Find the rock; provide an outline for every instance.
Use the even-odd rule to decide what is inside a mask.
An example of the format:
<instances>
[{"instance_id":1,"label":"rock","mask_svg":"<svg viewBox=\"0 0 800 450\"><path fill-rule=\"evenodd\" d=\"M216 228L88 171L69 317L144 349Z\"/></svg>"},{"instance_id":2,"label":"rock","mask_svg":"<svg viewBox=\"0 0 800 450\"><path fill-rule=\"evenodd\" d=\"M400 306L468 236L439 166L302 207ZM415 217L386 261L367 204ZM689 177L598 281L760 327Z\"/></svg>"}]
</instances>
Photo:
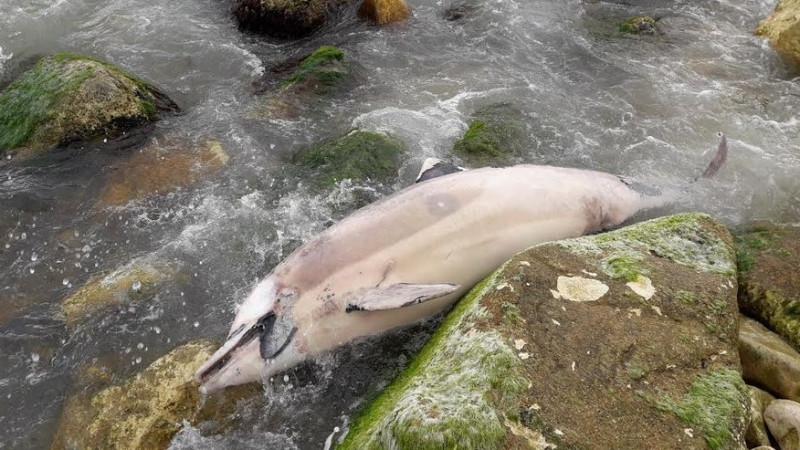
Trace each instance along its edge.
<instances>
[{"instance_id":1,"label":"rock","mask_svg":"<svg viewBox=\"0 0 800 450\"><path fill-rule=\"evenodd\" d=\"M777 4L773 13L759 25L755 34L767 37L775 50L781 55L786 62L797 70L800 70L800 0L780 0Z\"/></svg>"},{"instance_id":2,"label":"rock","mask_svg":"<svg viewBox=\"0 0 800 450\"><path fill-rule=\"evenodd\" d=\"M514 164L523 155L526 148L530 143L527 127L523 119L522 113L510 104L502 103L492 105L477 111L473 115L468 129L463 137L454 143L453 153L460 157L471 167L500 166Z\"/></svg>"},{"instance_id":3,"label":"rock","mask_svg":"<svg viewBox=\"0 0 800 450\"><path fill-rule=\"evenodd\" d=\"M174 139L163 142L156 140L114 167L99 201L101 206L122 205L132 200L141 199L151 195L163 195L176 189L190 186L201 179L218 171L227 164L229 157L218 141L208 140L201 144L188 143Z\"/></svg>"},{"instance_id":4,"label":"rock","mask_svg":"<svg viewBox=\"0 0 800 450\"><path fill-rule=\"evenodd\" d=\"M138 259L125 266L110 273L96 275L61 302L61 314L68 326L72 327L87 317L113 305L136 301L141 302L149 300L156 296L161 286L182 276L179 269L173 263L153 262L146 259Z\"/></svg>"},{"instance_id":5,"label":"rock","mask_svg":"<svg viewBox=\"0 0 800 450\"><path fill-rule=\"evenodd\" d=\"M178 112L178 107L167 96L151 85L105 62L85 56L62 52L44 58L5 89L0 96L0 153L7 152L30 156L37 154L49 148L73 142L103 137L113 137L131 128L158 120L160 112Z\"/></svg>"},{"instance_id":6,"label":"rock","mask_svg":"<svg viewBox=\"0 0 800 450\"><path fill-rule=\"evenodd\" d=\"M460 301L421 352L381 395L358 414L340 449L419 448L487 449L492 448L743 448L749 403L748 392L741 377L736 349L737 321L734 249L727 229L703 214L682 214L639 224L604 234L539 245L515 256ZM633 278L642 284L646 277L654 288L649 300L626 284ZM623 271L613 261L621 258L627 262ZM559 287L559 277L572 279Z\"/></svg>"},{"instance_id":7,"label":"rock","mask_svg":"<svg viewBox=\"0 0 800 450\"><path fill-rule=\"evenodd\" d=\"M337 3L336 1L326 0L306 0L302 1L290 0L234 0L233 13L239 24L240 28L281 38L292 38L304 36L309 34L324 23L328 7Z\"/></svg>"},{"instance_id":8,"label":"rock","mask_svg":"<svg viewBox=\"0 0 800 450\"><path fill-rule=\"evenodd\" d=\"M619 31L623 33L632 34L643 34L650 35L655 34L657 29L656 26L657 20L649 16L634 16L619 23Z\"/></svg>"},{"instance_id":9,"label":"rock","mask_svg":"<svg viewBox=\"0 0 800 450\"><path fill-rule=\"evenodd\" d=\"M222 426L231 420L230 416L237 400L253 397L260 391L261 385L250 385L227 390L202 401L192 373L217 349L216 343L205 341L195 341L179 347L155 361L147 368L120 384L103 389L91 396L77 394L69 398L63 411L57 432L51 445L51 449L94 448L138 449L166 449L172 437L180 428L184 420L192 424L209 421Z\"/></svg>"},{"instance_id":10,"label":"rock","mask_svg":"<svg viewBox=\"0 0 800 450\"><path fill-rule=\"evenodd\" d=\"M800 402L800 354L778 336L759 323L743 316L740 321L739 350L744 379L764 387L780 397Z\"/></svg>"},{"instance_id":11,"label":"rock","mask_svg":"<svg viewBox=\"0 0 800 450\"><path fill-rule=\"evenodd\" d=\"M402 142L392 137L377 133L359 130L354 130L336 139L324 141L313 146L297 155L296 162L303 167L314 170L318 175L310 180L319 187L331 187L338 181L349 179L360 181L372 180L385 181L397 176L400 166L400 157L404 152L404 147Z\"/></svg>"},{"instance_id":12,"label":"rock","mask_svg":"<svg viewBox=\"0 0 800 450\"><path fill-rule=\"evenodd\" d=\"M769 437L764 420L763 415L765 408L775 399L772 395L762 390L752 386L748 386L749 390L751 403L750 412L751 413L749 426L745 435L745 441L748 447L751 448L770 445Z\"/></svg>"},{"instance_id":13,"label":"rock","mask_svg":"<svg viewBox=\"0 0 800 450\"><path fill-rule=\"evenodd\" d=\"M748 230L736 238L739 273L739 305L743 313L756 319L781 336L796 350L800 351L800 273L797 269L800 265L800 227L790 226L780 226L764 222L755 224Z\"/></svg>"},{"instance_id":14,"label":"rock","mask_svg":"<svg viewBox=\"0 0 800 450\"><path fill-rule=\"evenodd\" d=\"M321 98L333 93L343 87L345 81L350 78L351 72L344 53L336 47L322 46L302 60L294 71L278 83L276 91L269 97L267 102L257 111L257 115L266 116L276 116L286 118L294 118L316 106Z\"/></svg>"},{"instance_id":15,"label":"rock","mask_svg":"<svg viewBox=\"0 0 800 450\"><path fill-rule=\"evenodd\" d=\"M402 21L408 18L411 14L411 10L405 0L364 0L358 10L359 17L379 25L383 25Z\"/></svg>"},{"instance_id":16,"label":"rock","mask_svg":"<svg viewBox=\"0 0 800 450\"><path fill-rule=\"evenodd\" d=\"M764 413L764 418L771 433L777 439L780 450L800 450L800 403L788 400L774 400L766 409Z\"/></svg>"}]
</instances>

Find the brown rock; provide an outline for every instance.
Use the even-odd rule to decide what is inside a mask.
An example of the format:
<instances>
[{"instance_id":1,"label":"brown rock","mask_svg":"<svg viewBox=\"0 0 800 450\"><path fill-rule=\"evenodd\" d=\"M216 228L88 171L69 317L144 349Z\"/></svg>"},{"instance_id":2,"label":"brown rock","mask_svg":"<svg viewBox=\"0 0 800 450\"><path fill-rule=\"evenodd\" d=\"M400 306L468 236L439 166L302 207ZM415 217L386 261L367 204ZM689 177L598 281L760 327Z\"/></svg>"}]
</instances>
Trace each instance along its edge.
<instances>
[{"instance_id":1,"label":"brown rock","mask_svg":"<svg viewBox=\"0 0 800 450\"><path fill-rule=\"evenodd\" d=\"M749 449L750 448L770 445L769 437L763 417L763 413L766 408L774 399L772 395L762 390L752 386L748 386L750 395L751 404L750 413L751 413L749 426L745 435L745 441Z\"/></svg>"},{"instance_id":2,"label":"brown rock","mask_svg":"<svg viewBox=\"0 0 800 450\"><path fill-rule=\"evenodd\" d=\"M204 421L226 422L237 400L249 398L260 392L260 385L250 385L228 390L201 401L193 373L212 353L218 347L214 342L196 341L178 347L154 362L141 372L119 385L108 387L91 396L78 394L69 398L63 412L57 433L51 445L51 449L102 449L106 448L125 449L166 449L172 437L180 428L184 420L194 424Z\"/></svg>"},{"instance_id":3,"label":"brown rock","mask_svg":"<svg viewBox=\"0 0 800 450\"><path fill-rule=\"evenodd\" d=\"M402 21L408 18L411 14L411 9L404 0L364 0L358 10L358 14L362 19L367 20L376 24L381 25Z\"/></svg>"},{"instance_id":4,"label":"brown rock","mask_svg":"<svg viewBox=\"0 0 800 450\"><path fill-rule=\"evenodd\" d=\"M764 417L771 433L777 439L780 450L800 450L800 403L795 402L788 400L774 400L767 408L764 413Z\"/></svg>"},{"instance_id":5,"label":"brown rock","mask_svg":"<svg viewBox=\"0 0 800 450\"><path fill-rule=\"evenodd\" d=\"M101 206L109 206L125 204L132 200L140 199L152 195L161 195L180 188L185 188L218 171L228 162L229 157L218 141L208 140L199 145L187 145L184 141L173 138L165 141L153 140L144 148L116 166L99 201Z\"/></svg>"},{"instance_id":6,"label":"brown rock","mask_svg":"<svg viewBox=\"0 0 800 450\"><path fill-rule=\"evenodd\" d=\"M770 41L775 50L791 65L800 71L800 0L780 0L772 14L760 24L756 31L756 34L766 36Z\"/></svg>"},{"instance_id":7,"label":"brown rock","mask_svg":"<svg viewBox=\"0 0 800 450\"><path fill-rule=\"evenodd\" d=\"M776 334L754 320L742 316L740 320L739 349L744 378L749 382L762 386L774 393L779 397L793 400L800 401L800 354L785 342Z\"/></svg>"},{"instance_id":8,"label":"brown rock","mask_svg":"<svg viewBox=\"0 0 800 450\"><path fill-rule=\"evenodd\" d=\"M776 225L762 222L753 225L744 233L736 237L737 253L739 273L739 306L743 313L756 319L781 336L796 350L800 351L800 269L800 227Z\"/></svg>"},{"instance_id":9,"label":"brown rock","mask_svg":"<svg viewBox=\"0 0 800 450\"><path fill-rule=\"evenodd\" d=\"M329 5L336 4L336 1L324 0L308 0L304 1L288 0L234 0L233 13L241 28L278 37L298 37L309 34L324 23L327 9Z\"/></svg>"}]
</instances>

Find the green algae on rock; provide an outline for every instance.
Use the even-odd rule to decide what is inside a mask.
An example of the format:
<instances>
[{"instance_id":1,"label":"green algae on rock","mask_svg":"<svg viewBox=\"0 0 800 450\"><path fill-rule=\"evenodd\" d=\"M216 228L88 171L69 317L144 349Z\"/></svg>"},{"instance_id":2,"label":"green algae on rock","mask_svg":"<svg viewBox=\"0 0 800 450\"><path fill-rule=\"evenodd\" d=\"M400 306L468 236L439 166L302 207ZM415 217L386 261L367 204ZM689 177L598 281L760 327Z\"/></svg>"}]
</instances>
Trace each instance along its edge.
<instances>
[{"instance_id":1,"label":"green algae on rock","mask_svg":"<svg viewBox=\"0 0 800 450\"><path fill-rule=\"evenodd\" d=\"M797 70L800 70L800 0L780 0L777 4L773 13L758 26L755 34L767 37L774 48L788 64Z\"/></svg>"},{"instance_id":2,"label":"green algae on rock","mask_svg":"<svg viewBox=\"0 0 800 450\"><path fill-rule=\"evenodd\" d=\"M167 264L163 262L151 262L146 259L139 259L111 273L95 276L61 302L61 314L69 327L73 326L92 315L115 304L150 300L158 293L159 287L178 276L181 272L172 264Z\"/></svg>"},{"instance_id":3,"label":"green algae on rock","mask_svg":"<svg viewBox=\"0 0 800 450\"><path fill-rule=\"evenodd\" d=\"M618 27L620 32L630 34L646 34L650 35L655 33L657 29L657 20L649 16L635 16L620 22Z\"/></svg>"},{"instance_id":4,"label":"green algae on rock","mask_svg":"<svg viewBox=\"0 0 800 450\"><path fill-rule=\"evenodd\" d=\"M737 249L740 270L739 283L739 304L743 313L758 320L780 335L796 350L800 351L800 273L797 269L800 264L800 227L792 226L782 226L761 222L752 225L749 229L737 236Z\"/></svg>"},{"instance_id":5,"label":"green algae on rock","mask_svg":"<svg viewBox=\"0 0 800 450\"><path fill-rule=\"evenodd\" d=\"M45 149L70 142L116 135L130 128L157 120L161 111L178 112L178 107L168 97L151 85L105 62L86 56L62 52L44 58L0 93L0 152L35 154Z\"/></svg>"},{"instance_id":6,"label":"green algae on rock","mask_svg":"<svg viewBox=\"0 0 800 450\"><path fill-rule=\"evenodd\" d=\"M256 114L262 116L275 116L287 118L296 117L319 103L320 99L342 89L347 85L346 81L351 78L351 69L345 54L339 48L328 46L321 46L298 63L293 61L291 65L298 64L293 72L280 81L277 86L277 90L271 94L265 102L257 108Z\"/></svg>"},{"instance_id":7,"label":"green algae on rock","mask_svg":"<svg viewBox=\"0 0 800 450\"><path fill-rule=\"evenodd\" d=\"M404 152L403 143L397 139L383 134L359 130L354 130L336 139L324 141L305 150L297 155L296 162L301 166L315 171L318 175L311 181L319 187L329 187L342 180L347 179L358 181L374 180L385 181L397 176L400 165L400 157Z\"/></svg>"},{"instance_id":8,"label":"green algae on rock","mask_svg":"<svg viewBox=\"0 0 800 450\"><path fill-rule=\"evenodd\" d=\"M728 229L702 214L683 214L631 226L605 234L539 245L518 254L461 300L420 354L394 382L357 416L341 448L563 448L742 448L749 402L740 373L736 348L737 320L734 254ZM580 279L592 285L591 298L575 300L558 286L561 278ZM468 347L482 340L503 363L492 363L488 357L459 349L462 341ZM628 280L635 272L639 280L645 272L654 290L647 297L635 293ZM497 367L507 366L508 384L486 383ZM483 434L483 441L474 437L466 421ZM715 399L704 408L696 407L707 395ZM678 301L691 292L691 302ZM510 348L514 359L505 362Z\"/></svg>"},{"instance_id":9,"label":"green algae on rock","mask_svg":"<svg viewBox=\"0 0 800 450\"><path fill-rule=\"evenodd\" d=\"M201 401L197 383L193 378L194 371L217 349L217 344L209 341L194 341L178 347L155 361L143 370L120 384L107 387L92 395L78 393L67 400L56 435L51 445L52 449L90 448L145 449L167 448L172 437L180 428L183 421L195 424L206 421L220 423L231 420L230 415L237 401L252 397L260 391L261 386L249 385L229 389Z\"/></svg>"},{"instance_id":10,"label":"green algae on rock","mask_svg":"<svg viewBox=\"0 0 800 450\"><path fill-rule=\"evenodd\" d=\"M498 166L514 164L524 153L525 149L530 143L528 131L521 112L511 105L506 103L501 103L492 105L474 112L473 119L463 137L454 143L453 153L462 158L470 167Z\"/></svg>"}]
</instances>

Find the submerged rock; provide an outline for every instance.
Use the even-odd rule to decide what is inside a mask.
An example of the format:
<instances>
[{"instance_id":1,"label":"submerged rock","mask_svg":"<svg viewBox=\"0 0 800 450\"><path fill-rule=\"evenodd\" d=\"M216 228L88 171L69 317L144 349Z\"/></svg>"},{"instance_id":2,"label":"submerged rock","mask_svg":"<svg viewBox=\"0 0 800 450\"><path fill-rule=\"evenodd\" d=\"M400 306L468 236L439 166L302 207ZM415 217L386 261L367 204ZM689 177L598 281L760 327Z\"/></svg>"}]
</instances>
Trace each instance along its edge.
<instances>
[{"instance_id":1,"label":"submerged rock","mask_svg":"<svg viewBox=\"0 0 800 450\"><path fill-rule=\"evenodd\" d=\"M773 13L758 26L756 34L767 37L777 52L783 57L785 61L796 69L800 71L800 0L780 0L777 4Z\"/></svg>"},{"instance_id":2,"label":"submerged rock","mask_svg":"<svg viewBox=\"0 0 800 450\"><path fill-rule=\"evenodd\" d=\"M227 164L229 157L217 140L208 140L201 144L186 143L181 140L169 140L165 142L155 140L142 149L114 167L99 201L101 206L123 205L130 201L147 197L151 195L162 195L176 189L188 187L201 179L218 171Z\"/></svg>"},{"instance_id":3,"label":"submerged rock","mask_svg":"<svg viewBox=\"0 0 800 450\"><path fill-rule=\"evenodd\" d=\"M771 433L775 437L778 442L778 447L782 450L800 450L800 403L788 400L774 400L766 409L764 413L764 417Z\"/></svg>"},{"instance_id":4,"label":"submerged rock","mask_svg":"<svg viewBox=\"0 0 800 450\"><path fill-rule=\"evenodd\" d=\"M405 0L364 0L358 10L358 14L361 18L380 25L403 21L411 15L411 10Z\"/></svg>"},{"instance_id":5,"label":"submerged rock","mask_svg":"<svg viewBox=\"0 0 800 450\"><path fill-rule=\"evenodd\" d=\"M736 348L737 322L734 250L727 229L702 214L682 214L635 225L605 234L539 245L515 256L460 301L422 351L396 380L355 419L340 449L433 448L487 449L498 448L743 448L749 403L748 392L741 377ZM652 287L643 293L630 286L631 282Z\"/></svg>"},{"instance_id":6,"label":"submerged rock","mask_svg":"<svg viewBox=\"0 0 800 450\"><path fill-rule=\"evenodd\" d=\"M311 182L321 187L329 187L342 180L347 179L358 181L372 180L377 181L386 181L397 176L401 163L400 158L404 151L403 143L397 139L383 134L359 130L354 130L336 139L324 141L305 150L297 155L296 162L303 167L314 170L316 175Z\"/></svg>"},{"instance_id":7,"label":"submerged rock","mask_svg":"<svg viewBox=\"0 0 800 450\"><path fill-rule=\"evenodd\" d=\"M296 117L301 113L317 106L319 99L337 91L352 74L344 53L339 48L328 46L322 46L303 59L292 73L280 81L275 91L257 113L266 116L276 115L280 117L289 118Z\"/></svg>"},{"instance_id":8,"label":"submerged rock","mask_svg":"<svg viewBox=\"0 0 800 450\"><path fill-rule=\"evenodd\" d=\"M180 275L180 270L171 263L157 262L152 262L146 259L139 259L113 272L95 276L61 302L61 314L68 326L72 327L86 318L113 305L136 301L140 302L149 300L156 296L160 287Z\"/></svg>"},{"instance_id":9,"label":"submerged rock","mask_svg":"<svg viewBox=\"0 0 800 450\"><path fill-rule=\"evenodd\" d=\"M634 16L619 23L619 31L623 33L634 34L645 34L650 35L655 34L656 30L657 30L656 25L657 20L649 16Z\"/></svg>"},{"instance_id":10,"label":"submerged rock","mask_svg":"<svg viewBox=\"0 0 800 450\"><path fill-rule=\"evenodd\" d=\"M740 321L739 350L743 372L745 380L755 383L768 389L779 397L796 401L800 401L800 354L778 336L759 323L743 316Z\"/></svg>"},{"instance_id":11,"label":"submerged rock","mask_svg":"<svg viewBox=\"0 0 800 450\"><path fill-rule=\"evenodd\" d=\"M196 341L180 346L163 356L139 373L120 384L103 389L93 395L76 394L68 399L62 414L58 430L51 445L51 449L96 448L139 449L166 449L172 437L181 428L183 420L195 424L208 421L217 423L219 427L231 419L230 415L238 400L252 397L260 391L261 386L249 385L226 390L208 398L201 399L196 382L193 377L194 372L217 348L216 342Z\"/></svg>"},{"instance_id":12,"label":"submerged rock","mask_svg":"<svg viewBox=\"0 0 800 450\"><path fill-rule=\"evenodd\" d=\"M800 351L800 273L797 269L800 265L800 227L782 226L766 223L754 224L748 231L736 237L739 274L739 304L742 312L751 317L755 318L780 335L796 350Z\"/></svg>"},{"instance_id":13,"label":"submerged rock","mask_svg":"<svg viewBox=\"0 0 800 450\"><path fill-rule=\"evenodd\" d=\"M506 103L492 105L477 111L472 115L473 119L463 137L454 143L453 153L463 159L470 167L499 166L510 165L515 163L530 143L528 131L521 112L511 105Z\"/></svg>"},{"instance_id":14,"label":"submerged rock","mask_svg":"<svg viewBox=\"0 0 800 450\"><path fill-rule=\"evenodd\" d=\"M7 152L33 155L52 147L72 142L117 135L128 129L158 120L160 112L178 112L178 106L156 88L108 63L86 56L63 52L44 58L5 89L0 95L0 153Z\"/></svg>"},{"instance_id":15,"label":"submerged rock","mask_svg":"<svg viewBox=\"0 0 800 450\"><path fill-rule=\"evenodd\" d=\"M745 441L748 447L751 448L770 445L769 436L763 416L764 411L774 399L770 394L762 390L752 386L748 386L750 393L750 398L751 402L750 413L751 413L749 426L745 435Z\"/></svg>"}]
</instances>

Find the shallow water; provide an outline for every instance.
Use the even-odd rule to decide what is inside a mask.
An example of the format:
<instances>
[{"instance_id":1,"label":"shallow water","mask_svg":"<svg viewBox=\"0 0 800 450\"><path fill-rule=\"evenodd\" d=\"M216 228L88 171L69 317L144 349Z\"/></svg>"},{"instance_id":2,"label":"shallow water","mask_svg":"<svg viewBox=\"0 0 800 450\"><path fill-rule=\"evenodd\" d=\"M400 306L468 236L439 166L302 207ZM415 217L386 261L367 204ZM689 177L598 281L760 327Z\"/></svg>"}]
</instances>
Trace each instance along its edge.
<instances>
[{"instance_id":1,"label":"shallow water","mask_svg":"<svg viewBox=\"0 0 800 450\"><path fill-rule=\"evenodd\" d=\"M84 156L22 168L4 160L0 171L0 448L40 448L49 445L64 401L80 383L74 374L90 363L107 366L120 381L177 345L199 337L223 337L238 299L292 249L359 206L410 183L424 157L446 155L476 108L506 100L524 111L532 139L525 161L610 171L679 193L680 200L657 213L703 210L733 226L755 219L800 222L800 127L796 118L800 87L767 44L751 32L772 8L772 0L708 1L631 2L646 6L547 0L470 0L467 16L455 22L442 19L451 2L409 1L415 16L405 23L380 29L357 22L351 7L338 12L337 21L309 38L289 43L240 33L220 0L108 0L5 0L0 3L0 87L45 53L68 49L102 57L160 86L186 113L157 123L155 137L191 142L218 139L232 159L223 170L186 189L120 206L100 207L96 200L118 161L136 148L103 153L106 143L91 143ZM174 440L172 448L320 448L335 427L343 427L363 399L387 383L430 333L431 324L349 347L273 382L262 397L242 406L236 428L220 437L187 425ZM410 154L396 182L388 186L344 183L328 195L308 190L290 158L302 145L343 132L354 126L389 132L403 139ZM339 45L358 66L360 84L303 120L265 120L250 113L260 102L252 87L271 66L306 53L323 44ZM185 268L190 279L170 284L147 304L111 308L71 330L56 316L58 302L97 273L117 268L137 258L167 262ZM642 11L661 17L662 36L621 38L608 32L617 19ZM727 134L731 155L719 176L685 187L700 171L716 146L718 131Z\"/></svg>"}]
</instances>

